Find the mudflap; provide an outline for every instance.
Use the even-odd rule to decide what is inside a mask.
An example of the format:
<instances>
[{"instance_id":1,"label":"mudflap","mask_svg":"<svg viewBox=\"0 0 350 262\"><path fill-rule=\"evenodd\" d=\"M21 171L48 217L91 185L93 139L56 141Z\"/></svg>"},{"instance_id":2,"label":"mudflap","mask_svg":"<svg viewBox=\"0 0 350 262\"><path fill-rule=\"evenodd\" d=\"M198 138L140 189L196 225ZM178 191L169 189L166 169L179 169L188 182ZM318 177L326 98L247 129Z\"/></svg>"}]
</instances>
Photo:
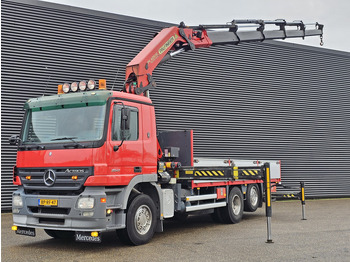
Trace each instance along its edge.
<instances>
[{"instance_id":1,"label":"mudflap","mask_svg":"<svg viewBox=\"0 0 350 262\"><path fill-rule=\"evenodd\" d=\"M15 230L15 233L21 235L29 236L34 237L36 236L36 233L35 228L18 227L17 227L17 230Z\"/></svg>"},{"instance_id":2,"label":"mudflap","mask_svg":"<svg viewBox=\"0 0 350 262\"><path fill-rule=\"evenodd\" d=\"M102 242L102 236L100 232L98 235L99 236L93 236L92 237L91 232L75 232L75 241L78 242L98 243L100 243Z\"/></svg>"}]
</instances>

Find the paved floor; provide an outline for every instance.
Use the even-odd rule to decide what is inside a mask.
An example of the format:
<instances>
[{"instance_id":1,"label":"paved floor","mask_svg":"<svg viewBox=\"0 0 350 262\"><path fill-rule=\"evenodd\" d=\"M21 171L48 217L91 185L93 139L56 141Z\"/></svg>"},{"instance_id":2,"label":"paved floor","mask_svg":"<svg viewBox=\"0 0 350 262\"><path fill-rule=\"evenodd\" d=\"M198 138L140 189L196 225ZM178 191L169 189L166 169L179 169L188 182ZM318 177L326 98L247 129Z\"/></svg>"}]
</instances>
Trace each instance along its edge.
<instances>
[{"instance_id":1,"label":"paved floor","mask_svg":"<svg viewBox=\"0 0 350 262\"><path fill-rule=\"evenodd\" d=\"M136 247L132 247L121 244L114 233L104 234L102 244L78 243L70 241L55 240L46 235L43 230L38 230L35 238L17 235L11 231L12 215L8 213L1 214L1 234L2 238L1 257L3 262L12 261L31 261L35 262L46 261L70 261L74 262L83 261L193 261L350 261L350 199L332 199L307 201L306 211L307 221L301 221L301 207L299 201L273 202L272 233L273 244L266 244L266 221L263 208L254 213L245 213L242 222L234 225L218 224L214 223L208 215L200 216L190 216L186 222L169 221L165 222L165 232L156 234L149 244Z\"/></svg>"}]
</instances>

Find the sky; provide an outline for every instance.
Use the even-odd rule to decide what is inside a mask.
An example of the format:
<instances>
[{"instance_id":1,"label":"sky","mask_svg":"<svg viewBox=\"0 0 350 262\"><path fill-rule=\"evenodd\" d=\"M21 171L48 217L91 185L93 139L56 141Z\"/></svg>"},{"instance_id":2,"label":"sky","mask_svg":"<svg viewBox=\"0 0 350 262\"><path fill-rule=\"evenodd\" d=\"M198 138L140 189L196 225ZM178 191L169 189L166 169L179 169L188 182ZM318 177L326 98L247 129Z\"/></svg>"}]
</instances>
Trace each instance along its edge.
<instances>
[{"instance_id":1,"label":"sky","mask_svg":"<svg viewBox=\"0 0 350 262\"><path fill-rule=\"evenodd\" d=\"M149 0L59 0L45 0L45 1L112 13L177 24L183 21L188 25L211 24L224 24L235 19L262 19L266 20L283 19L288 21L301 20L305 23L314 22L318 22L324 25L324 43L323 48L350 52L350 0L239 0L177 0L173 1ZM309 37L304 40L300 39L292 39L284 40L289 42L320 47L320 37Z\"/></svg>"}]
</instances>

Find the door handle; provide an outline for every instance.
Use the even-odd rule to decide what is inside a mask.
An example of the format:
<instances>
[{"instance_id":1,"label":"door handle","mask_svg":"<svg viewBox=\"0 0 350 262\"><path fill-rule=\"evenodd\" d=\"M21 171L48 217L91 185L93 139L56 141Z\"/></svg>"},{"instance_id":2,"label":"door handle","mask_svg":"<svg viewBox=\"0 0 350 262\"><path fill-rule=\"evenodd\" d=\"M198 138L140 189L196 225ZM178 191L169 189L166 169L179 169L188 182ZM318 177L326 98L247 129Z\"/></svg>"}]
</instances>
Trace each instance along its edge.
<instances>
[{"instance_id":1,"label":"door handle","mask_svg":"<svg viewBox=\"0 0 350 262\"><path fill-rule=\"evenodd\" d=\"M141 173L142 171L142 167L134 167L134 172L137 173Z\"/></svg>"}]
</instances>

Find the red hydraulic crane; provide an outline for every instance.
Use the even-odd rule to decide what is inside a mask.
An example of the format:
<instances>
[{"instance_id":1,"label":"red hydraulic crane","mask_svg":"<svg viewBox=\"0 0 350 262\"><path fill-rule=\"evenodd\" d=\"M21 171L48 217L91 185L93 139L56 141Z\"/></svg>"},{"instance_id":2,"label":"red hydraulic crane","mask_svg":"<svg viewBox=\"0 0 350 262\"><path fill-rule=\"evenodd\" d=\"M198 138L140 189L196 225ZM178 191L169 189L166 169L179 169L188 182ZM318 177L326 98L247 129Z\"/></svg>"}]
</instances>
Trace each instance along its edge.
<instances>
[{"instance_id":1,"label":"red hydraulic crane","mask_svg":"<svg viewBox=\"0 0 350 262\"><path fill-rule=\"evenodd\" d=\"M303 38L307 36L320 36L322 46L323 24L313 23L314 28L308 30L302 21L287 22L281 18L277 20L234 20L224 25L201 25L193 27L188 27L182 22L178 27L174 26L161 30L153 39L126 67L126 72L124 90L126 92L141 95L145 95L149 89L155 88L156 84L152 77L153 70L160 64L164 63L172 57L180 53L198 48L203 48L218 45L232 44L236 45L242 42L260 42L267 40L293 38ZM239 31L239 27L243 26L256 26L256 30ZM266 30L265 25L278 27L274 30ZM287 27L295 27L291 29L287 29Z\"/></svg>"}]
</instances>

